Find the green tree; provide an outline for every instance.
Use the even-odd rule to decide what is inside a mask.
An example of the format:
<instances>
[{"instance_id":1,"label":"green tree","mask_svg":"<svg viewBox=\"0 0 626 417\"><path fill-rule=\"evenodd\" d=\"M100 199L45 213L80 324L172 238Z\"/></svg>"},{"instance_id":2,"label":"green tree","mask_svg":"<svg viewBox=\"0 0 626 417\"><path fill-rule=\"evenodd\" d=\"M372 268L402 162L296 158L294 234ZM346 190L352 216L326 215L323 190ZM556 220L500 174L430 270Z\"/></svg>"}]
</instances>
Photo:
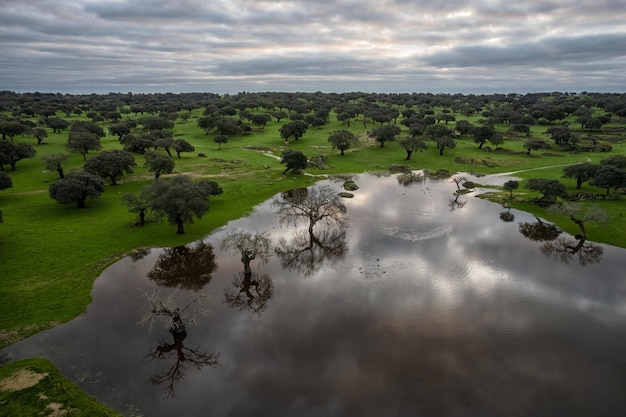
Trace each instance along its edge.
<instances>
[{"instance_id":1,"label":"green tree","mask_svg":"<svg viewBox=\"0 0 626 417\"><path fill-rule=\"evenodd\" d=\"M109 178L111 182L111 185L117 185L117 179L124 175L124 173L130 174L133 173L132 167L137 166L134 157L129 152L121 150L113 150L109 151L105 151L98 155L87 160L84 166L84 171L96 174L103 178Z\"/></svg>"},{"instance_id":2,"label":"green tree","mask_svg":"<svg viewBox=\"0 0 626 417\"><path fill-rule=\"evenodd\" d=\"M344 151L350 149L354 144L358 142L357 137L351 132L347 130L336 130L330 134L328 138L328 142L330 142L333 149L340 149L340 155L343 156L344 155Z\"/></svg>"},{"instance_id":3,"label":"green tree","mask_svg":"<svg viewBox=\"0 0 626 417\"><path fill-rule=\"evenodd\" d=\"M291 138L298 140L306 133L307 129L307 124L303 121L299 120L295 120L286 123L280 127L279 131L282 138L287 141Z\"/></svg>"},{"instance_id":4,"label":"green tree","mask_svg":"<svg viewBox=\"0 0 626 417\"><path fill-rule=\"evenodd\" d=\"M282 154L281 159L281 163L286 165L285 170L281 173L284 175L290 170L297 172L304 170L307 166L308 160L306 156L300 151L290 150L285 150Z\"/></svg>"},{"instance_id":5,"label":"green tree","mask_svg":"<svg viewBox=\"0 0 626 417\"><path fill-rule=\"evenodd\" d=\"M384 147L384 143L388 141L394 141L401 131L400 127L394 124L386 124L373 129L369 133L368 131L369 136L373 138L381 144L381 148Z\"/></svg>"},{"instance_id":6,"label":"green tree","mask_svg":"<svg viewBox=\"0 0 626 417\"><path fill-rule=\"evenodd\" d=\"M2 140L6 140L7 136L13 142L14 137L23 133L26 132L27 128L24 124L14 120L0 120L0 132L2 135Z\"/></svg>"},{"instance_id":7,"label":"green tree","mask_svg":"<svg viewBox=\"0 0 626 417\"><path fill-rule=\"evenodd\" d=\"M132 193L124 193L121 199L123 204L127 206L129 212L136 213L138 214L139 218L135 225L144 226L145 222L146 211L149 207L148 201ZM171 158L163 157L165 158L173 162Z\"/></svg>"},{"instance_id":8,"label":"green tree","mask_svg":"<svg viewBox=\"0 0 626 417\"><path fill-rule=\"evenodd\" d=\"M117 135L118 137L118 141L120 141L121 142L123 137L131 132L130 126L128 124L124 123L116 123L118 124L111 125L109 128L109 133L112 135Z\"/></svg>"},{"instance_id":9,"label":"green tree","mask_svg":"<svg viewBox=\"0 0 626 417\"><path fill-rule=\"evenodd\" d=\"M11 177L5 172L0 171L0 190L8 189L9 188L13 187L13 185Z\"/></svg>"},{"instance_id":10,"label":"green tree","mask_svg":"<svg viewBox=\"0 0 626 417\"><path fill-rule=\"evenodd\" d=\"M506 182L505 182L503 186L504 189L510 192L510 198L512 201L512 195L513 191L519 187L519 182L515 180L510 180Z\"/></svg>"},{"instance_id":11,"label":"green tree","mask_svg":"<svg viewBox=\"0 0 626 417\"><path fill-rule=\"evenodd\" d=\"M7 140L0 139L0 171L4 170L3 164L10 164L11 169L15 171L17 162L23 159L32 158L36 155L36 151L30 144L22 143L14 143Z\"/></svg>"},{"instance_id":12,"label":"green tree","mask_svg":"<svg viewBox=\"0 0 626 417\"><path fill-rule=\"evenodd\" d=\"M54 134L55 133L61 133L61 130L63 130L69 127L71 125L66 120L56 117L52 118L47 119L46 124L49 128L53 129Z\"/></svg>"},{"instance_id":13,"label":"green tree","mask_svg":"<svg viewBox=\"0 0 626 417\"><path fill-rule=\"evenodd\" d=\"M159 217L166 216L170 224L175 224L177 227L177 234L184 234L184 224L192 224L195 217L202 218L209 210L209 196L214 188L206 181L202 180L198 182L194 182L190 177L183 175L178 175L171 178L157 181L144 187L141 192L141 197L147 201L151 210Z\"/></svg>"},{"instance_id":14,"label":"green tree","mask_svg":"<svg viewBox=\"0 0 626 417\"><path fill-rule=\"evenodd\" d=\"M546 141L534 140L529 140L524 142L523 147L528 150L527 151L527 155L530 155L532 149L533 150L545 149L549 147L548 146L545 142Z\"/></svg>"},{"instance_id":15,"label":"green tree","mask_svg":"<svg viewBox=\"0 0 626 417\"><path fill-rule=\"evenodd\" d=\"M64 177L64 172L62 164L68 159L67 155L61 153L57 154L52 154L44 155L41 159L45 162L46 170L53 171L57 171L57 172L62 180Z\"/></svg>"},{"instance_id":16,"label":"green tree","mask_svg":"<svg viewBox=\"0 0 626 417\"><path fill-rule=\"evenodd\" d=\"M594 177L600 166L589 162L586 162L568 166L563 169L563 178L569 178L576 179L576 189L581 189L583 182L587 181Z\"/></svg>"},{"instance_id":17,"label":"green tree","mask_svg":"<svg viewBox=\"0 0 626 417\"><path fill-rule=\"evenodd\" d=\"M259 128L263 130L266 124L271 121L272 117L272 116L266 113L260 113L256 114L253 114L250 121Z\"/></svg>"},{"instance_id":18,"label":"green tree","mask_svg":"<svg viewBox=\"0 0 626 417\"><path fill-rule=\"evenodd\" d=\"M456 142L454 139L454 133L451 129L444 125L434 124L436 125L430 125L426 130L426 136L432 140L437 144L437 148L441 157L446 147L451 148L456 147Z\"/></svg>"},{"instance_id":19,"label":"green tree","mask_svg":"<svg viewBox=\"0 0 626 417\"><path fill-rule=\"evenodd\" d=\"M155 177L153 178L158 179L162 173L169 174L173 172L175 165L175 163L173 159L164 155L153 153L155 152L148 152L145 157L146 161L145 165L148 167L149 171L154 173Z\"/></svg>"},{"instance_id":20,"label":"green tree","mask_svg":"<svg viewBox=\"0 0 626 417\"><path fill-rule=\"evenodd\" d=\"M214 138L214 142L218 144L218 150L221 150L221 145L227 143L228 141L228 136L224 135L218 135Z\"/></svg>"},{"instance_id":21,"label":"green tree","mask_svg":"<svg viewBox=\"0 0 626 417\"><path fill-rule=\"evenodd\" d=\"M41 145L46 137L48 137L48 133L47 133L46 129L42 128L34 128L36 129L32 129L32 134L37 140L37 145Z\"/></svg>"},{"instance_id":22,"label":"green tree","mask_svg":"<svg viewBox=\"0 0 626 417\"><path fill-rule=\"evenodd\" d=\"M68 141L66 147L71 151L78 153L82 155L84 160L86 161L86 156L90 150L98 150L102 148L101 142L97 135L93 133L88 131L79 130L77 131L70 131Z\"/></svg>"},{"instance_id":23,"label":"green tree","mask_svg":"<svg viewBox=\"0 0 626 417\"><path fill-rule=\"evenodd\" d=\"M558 197L567 197L567 193L565 185L558 180L542 178L532 178L527 181L525 188L534 191L540 192L542 195L538 201L554 201Z\"/></svg>"},{"instance_id":24,"label":"green tree","mask_svg":"<svg viewBox=\"0 0 626 417\"><path fill-rule=\"evenodd\" d=\"M184 152L191 152L195 151L195 147L190 143L183 139L176 139L174 144L173 147L177 155L178 159L181 159L181 153Z\"/></svg>"},{"instance_id":25,"label":"green tree","mask_svg":"<svg viewBox=\"0 0 626 417\"><path fill-rule=\"evenodd\" d=\"M49 191L50 197L62 204L76 203L77 208L86 208L85 201L88 197L93 199L98 198L105 189L104 182L102 178L94 174L87 172L71 172L62 179L57 180L50 184Z\"/></svg>"},{"instance_id":26,"label":"green tree","mask_svg":"<svg viewBox=\"0 0 626 417\"><path fill-rule=\"evenodd\" d=\"M608 157L601 160L600 163L602 165L611 165L621 169L626 169L626 156L624 155L615 155Z\"/></svg>"},{"instance_id":27,"label":"green tree","mask_svg":"<svg viewBox=\"0 0 626 417\"><path fill-rule=\"evenodd\" d=\"M613 165L602 165L594 175L592 180L588 183L591 185L606 189L606 194L608 197L611 188L618 188L626 186L626 170L617 167Z\"/></svg>"},{"instance_id":28,"label":"green tree","mask_svg":"<svg viewBox=\"0 0 626 417\"><path fill-rule=\"evenodd\" d=\"M411 160L412 153L419 150L420 151L426 149L427 147L426 143L421 139L414 136L409 136L400 141L400 145L405 149L407 155L405 160Z\"/></svg>"}]
</instances>

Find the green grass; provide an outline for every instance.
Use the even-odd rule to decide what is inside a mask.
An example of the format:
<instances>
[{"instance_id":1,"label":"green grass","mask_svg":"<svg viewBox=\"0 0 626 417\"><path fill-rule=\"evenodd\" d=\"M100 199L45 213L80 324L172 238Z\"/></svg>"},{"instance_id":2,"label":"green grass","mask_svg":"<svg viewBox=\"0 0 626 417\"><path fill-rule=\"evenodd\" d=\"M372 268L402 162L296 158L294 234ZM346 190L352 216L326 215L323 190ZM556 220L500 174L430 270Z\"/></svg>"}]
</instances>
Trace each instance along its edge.
<instances>
[{"instance_id":1,"label":"green grass","mask_svg":"<svg viewBox=\"0 0 626 417\"><path fill-rule=\"evenodd\" d=\"M29 359L6 365L0 366L0 417L57 416L66 415L92 417L119 416L121 415L81 391L78 387L59 374L58 370L50 361L43 359Z\"/></svg>"},{"instance_id":2,"label":"green grass","mask_svg":"<svg viewBox=\"0 0 626 417\"><path fill-rule=\"evenodd\" d=\"M5 216L0 228L0 346L5 346L43 329L69 320L81 313L89 303L93 281L108 265L137 248L175 246L198 240L229 221L249 214L253 207L279 192L312 184L316 179L302 175L280 175L284 168L278 161L248 147L265 147L278 156L286 146L278 133L280 126L288 121L283 119L280 124L273 120L261 131L232 138L219 151L213 133L208 135L196 126L202 111L196 109L186 122L177 122L174 129L175 137L185 139L195 146L195 152L185 153L176 162L175 173L185 173L217 181L224 190L224 194L211 198L209 214L185 227L186 235L176 235L176 227L149 217L147 226L135 227L135 217L119 201L124 192L136 192L152 179L141 155L135 155L137 163L134 174L125 176L118 186L107 185L100 199L87 201L88 208L79 210L72 205L60 205L48 197L47 191L51 182L57 179L57 172L45 172L41 155L63 152L71 156L65 165L65 172L82 169L83 156L68 153L64 146L67 140L67 131L60 134L49 133L46 145L36 146L35 138L19 137L14 140L31 143L38 151L37 157L18 162L16 171L9 171L15 187L0 192L0 208ZM456 148L445 150L442 157L431 141L427 150L414 153L411 161L404 161L406 154L398 142L386 142L384 147L367 139L366 130L375 126L354 121L350 128L360 139L360 145L342 155L330 148L327 138L333 130L346 128L331 114L331 123L319 129L311 127L300 141L291 141L288 148L303 151L307 156L324 155L328 157L327 170L308 169L306 173L322 175L386 170L392 165L407 165L415 169L446 169L453 172L495 173L526 170L559 165L555 168L519 173L522 178L540 177L561 178L562 166L589 160L597 162L608 154L579 154L539 151L526 155L521 143L527 138L507 134L503 147L513 153L499 153L480 150L471 138L460 138ZM610 224L589 226L589 235L593 240L626 247L626 240L615 230L626 230L622 201L601 201L600 205L612 215ZM569 219L551 216L542 209L526 202L525 189L519 188L514 206L553 220L566 230L571 230ZM115 136L107 135L102 141L104 149L121 148ZM613 153L624 153L624 144L616 140ZM545 127L533 126L533 134L544 135ZM583 191L603 192L585 184ZM474 163L456 163L457 157ZM573 181L563 180L572 191ZM207 158L197 157L198 153L206 154ZM81 118L73 115L69 121ZM88 157L98 154L92 151Z\"/></svg>"}]
</instances>

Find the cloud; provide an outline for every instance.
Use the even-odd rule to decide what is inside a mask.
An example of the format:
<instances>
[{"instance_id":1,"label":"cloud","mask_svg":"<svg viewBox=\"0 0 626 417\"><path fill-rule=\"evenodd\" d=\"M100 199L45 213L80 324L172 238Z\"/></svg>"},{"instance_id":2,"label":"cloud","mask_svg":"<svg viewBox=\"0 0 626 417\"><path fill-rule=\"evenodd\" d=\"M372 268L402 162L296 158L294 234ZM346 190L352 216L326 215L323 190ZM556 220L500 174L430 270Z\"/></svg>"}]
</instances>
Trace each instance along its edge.
<instances>
[{"instance_id":1,"label":"cloud","mask_svg":"<svg viewBox=\"0 0 626 417\"><path fill-rule=\"evenodd\" d=\"M507 2L500 0L453 1L442 3L400 0L276 1L238 0L185 1L146 0L25 0L0 4L0 52L4 58L0 73L0 89L19 91L108 92L121 88L131 91L204 91L225 92L293 89L299 91L374 91L484 92L571 91L624 91L626 76L621 70L626 60L626 6L624 0L601 0L594 2L556 0L541 2L529 1Z\"/></svg>"}]
</instances>

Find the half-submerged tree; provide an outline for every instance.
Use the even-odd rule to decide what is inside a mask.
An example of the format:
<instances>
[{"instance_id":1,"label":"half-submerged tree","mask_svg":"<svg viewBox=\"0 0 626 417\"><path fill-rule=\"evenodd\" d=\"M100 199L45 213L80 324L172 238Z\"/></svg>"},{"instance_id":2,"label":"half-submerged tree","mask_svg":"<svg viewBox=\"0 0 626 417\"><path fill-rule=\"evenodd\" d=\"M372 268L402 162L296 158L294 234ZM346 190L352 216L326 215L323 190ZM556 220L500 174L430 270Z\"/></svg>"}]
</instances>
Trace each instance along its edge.
<instances>
[{"instance_id":1,"label":"half-submerged tree","mask_svg":"<svg viewBox=\"0 0 626 417\"><path fill-rule=\"evenodd\" d=\"M218 193L220 189L216 190L214 186L205 180L194 182L190 177L183 175L178 175L171 178L157 181L144 187L141 192L142 198L149 202L150 209L158 216L165 216L171 224L177 225L177 234L184 234L184 224L192 224L195 217L200 218L209 211L209 195Z\"/></svg>"},{"instance_id":2,"label":"half-submerged tree","mask_svg":"<svg viewBox=\"0 0 626 417\"><path fill-rule=\"evenodd\" d=\"M133 155L126 151L120 150L112 150L110 151L105 151L98 155L87 160L84 166L85 171L93 173L105 178L109 178L112 185L117 185L117 179L121 177L125 173L129 174L133 173L132 167L137 166Z\"/></svg>"},{"instance_id":3,"label":"half-submerged tree","mask_svg":"<svg viewBox=\"0 0 626 417\"><path fill-rule=\"evenodd\" d=\"M200 308L194 310L190 307L198 305L199 301L206 296L200 294L195 296L182 308L178 307L176 293L171 293L166 296L156 290L150 293L144 292L150 306L139 323L152 326L154 321L161 321L173 336L173 343L168 343L162 340L153 351L149 352L145 357L154 360L165 360L174 359L172 364L168 369L153 376L148 380L155 385L165 383L165 394L166 398L175 397L175 384L184 378L186 370L190 366L199 371L206 367L215 367L219 365L219 353L210 353L196 348L192 349L183 344L187 336L187 324L196 322L198 316L208 314L207 310Z\"/></svg>"},{"instance_id":4,"label":"half-submerged tree","mask_svg":"<svg viewBox=\"0 0 626 417\"><path fill-rule=\"evenodd\" d=\"M341 199L333 189L328 186L314 186L303 192L285 193L273 202L282 223L295 224L304 221L308 229L296 231L290 241L281 238L275 252L281 259L281 264L286 268L298 268L306 275L310 275L321 262L328 258L343 256L346 250L345 237L345 230L348 226L346 218L346 208ZM317 231L316 226L321 226L322 230Z\"/></svg>"},{"instance_id":5,"label":"half-submerged tree","mask_svg":"<svg viewBox=\"0 0 626 417\"><path fill-rule=\"evenodd\" d=\"M104 180L97 175L87 172L71 172L62 179L57 180L50 184L49 191L50 197L62 204L76 203L77 208L86 208L85 202L87 198L97 199L105 189Z\"/></svg>"},{"instance_id":6,"label":"half-submerged tree","mask_svg":"<svg viewBox=\"0 0 626 417\"><path fill-rule=\"evenodd\" d=\"M232 281L232 288L224 289L224 299L227 304L240 310L249 310L257 314L261 313L267 306L267 303L273 294L273 283L267 274L259 274L252 271L251 261L258 259L260 264L264 264L270 259L271 241L265 232L258 232L254 234L243 232L229 234L222 242L222 248L241 254L241 261L244 267L243 271L236 274Z\"/></svg>"}]
</instances>

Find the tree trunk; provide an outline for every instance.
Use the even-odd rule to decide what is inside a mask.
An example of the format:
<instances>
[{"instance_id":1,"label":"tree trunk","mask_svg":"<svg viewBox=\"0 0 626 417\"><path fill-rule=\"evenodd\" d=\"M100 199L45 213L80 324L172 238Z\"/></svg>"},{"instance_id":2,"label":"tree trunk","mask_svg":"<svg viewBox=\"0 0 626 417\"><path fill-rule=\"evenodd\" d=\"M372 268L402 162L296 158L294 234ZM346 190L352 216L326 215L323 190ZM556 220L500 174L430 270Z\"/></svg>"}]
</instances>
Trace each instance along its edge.
<instances>
[{"instance_id":1,"label":"tree trunk","mask_svg":"<svg viewBox=\"0 0 626 417\"><path fill-rule=\"evenodd\" d=\"M581 176L577 177L577 182L576 189L580 190L583 182L581 177L579 177Z\"/></svg>"},{"instance_id":2,"label":"tree trunk","mask_svg":"<svg viewBox=\"0 0 626 417\"><path fill-rule=\"evenodd\" d=\"M180 215L176 218L175 222L177 226L177 234L185 234L183 221L182 220L180 216Z\"/></svg>"},{"instance_id":3,"label":"tree trunk","mask_svg":"<svg viewBox=\"0 0 626 417\"><path fill-rule=\"evenodd\" d=\"M344 156L344 149L340 149L341 153L339 154L342 156Z\"/></svg>"},{"instance_id":4,"label":"tree trunk","mask_svg":"<svg viewBox=\"0 0 626 417\"><path fill-rule=\"evenodd\" d=\"M145 224L145 209L140 209L139 212L139 224L140 226L144 226Z\"/></svg>"},{"instance_id":5,"label":"tree trunk","mask_svg":"<svg viewBox=\"0 0 626 417\"><path fill-rule=\"evenodd\" d=\"M109 177L111 181L111 185L116 186L114 185L118 185L116 181L116 177L112 175L110 176Z\"/></svg>"},{"instance_id":6,"label":"tree trunk","mask_svg":"<svg viewBox=\"0 0 626 417\"><path fill-rule=\"evenodd\" d=\"M406 150L407 155L408 156L404 159L408 161L411 160L412 151Z\"/></svg>"},{"instance_id":7,"label":"tree trunk","mask_svg":"<svg viewBox=\"0 0 626 417\"><path fill-rule=\"evenodd\" d=\"M444 148L444 146L440 146L439 149L439 155L442 156L444 151L445 146Z\"/></svg>"},{"instance_id":8,"label":"tree trunk","mask_svg":"<svg viewBox=\"0 0 626 417\"><path fill-rule=\"evenodd\" d=\"M85 202L85 201L83 198L82 200L78 200L77 203L77 208L84 208L86 207Z\"/></svg>"},{"instance_id":9,"label":"tree trunk","mask_svg":"<svg viewBox=\"0 0 626 417\"><path fill-rule=\"evenodd\" d=\"M63 169L61 165L58 165L56 170L57 170L58 173L61 179L64 179L64 173Z\"/></svg>"}]
</instances>

